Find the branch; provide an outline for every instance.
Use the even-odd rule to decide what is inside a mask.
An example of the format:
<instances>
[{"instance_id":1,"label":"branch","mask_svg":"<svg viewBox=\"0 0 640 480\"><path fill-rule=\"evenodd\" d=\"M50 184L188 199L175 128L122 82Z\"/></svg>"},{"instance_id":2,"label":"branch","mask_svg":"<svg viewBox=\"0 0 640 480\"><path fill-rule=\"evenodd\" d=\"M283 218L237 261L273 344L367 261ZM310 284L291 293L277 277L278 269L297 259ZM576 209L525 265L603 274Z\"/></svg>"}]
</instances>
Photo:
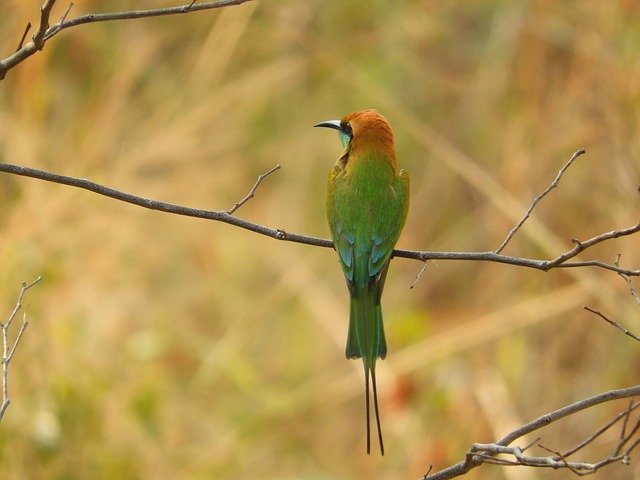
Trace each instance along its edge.
<instances>
[{"instance_id":1,"label":"branch","mask_svg":"<svg viewBox=\"0 0 640 480\"><path fill-rule=\"evenodd\" d=\"M233 216L227 211L212 211L192 208L141 197L107 187L85 179L67 176L32 168L0 163L0 171L12 174L29 177L88 190L101 195L146 208L174 214L223 222L276 239L303 244L328 248L334 248L331 240L287 232L281 229L274 229ZM590 247L607 240L632 235L640 231L640 223L631 227L607 232L581 242L574 239L575 247L551 260L542 260L502 255L494 252L436 252L395 249L393 255L397 257L418 260L422 262L429 260L450 260L487 261L547 271L556 268L597 267L628 276L640 276L640 269L626 269L597 260L573 262L568 261Z\"/></svg>"},{"instance_id":2,"label":"branch","mask_svg":"<svg viewBox=\"0 0 640 480\"><path fill-rule=\"evenodd\" d=\"M93 182L89 180L67 176L30 168L0 163L0 171L38 179L88 190L101 195L145 208L174 214L223 222L276 239L322 247L333 248L333 243L329 240L306 236L292 233L288 233L283 230L266 227L231 215L225 211L211 211L187 207L141 197L107 187Z\"/></svg>"},{"instance_id":3,"label":"branch","mask_svg":"<svg viewBox=\"0 0 640 480\"><path fill-rule=\"evenodd\" d=\"M582 308L598 316L611 325L620 330L626 335L636 340L636 341L640 341L640 337L639 337L627 329L617 322L610 319L602 313L591 308L587 306L583 306Z\"/></svg>"},{"instance_id":4,"label":"branch","mask_svg":"<svg viewBox=\"0 0 640 480\"><path fill-rule=\"evenodd\" d=\"M20 328L12 345L9 343L8 333L14 319L22 306L22 300L27 290L43 279L39 275L34 281L28 284L23 283L15 306L8 319L5 323L0 323L0 327L2 334L3 347L2 366L2 394L3 400L0 409L0 420L2 420L4 414L10 403L8 395L8 372L9 366L17 347L28 324L26 317L26 311L24 312Z\"/></svg>"},{"instance_id":5,"label":"branch","mask_svg":"<svg viewBox=\"0 0 640 480\"><path fill-rule=\"evenodd\" d=\"M524 449L517 447L508 447L513 441L563 418L599 404L619 399L640 396L640 385L633 387L608 391L579 401L544 415L518 428L492 444L473 444L467 453L464 460L452 466L435 473L424 475L421 480L445 480L460 476L484 463L496 463L512 465L527 465L540 467L563 468L570 468L574 473L583 474L592 473L602 466L618 461L624 461L639 442L635 441L622 453L622 447L627 444L637 429L633 428L631 433L625 434L627 421L625 420L620 439L613 454L598 463L568 462L565 458L590 442L582 442L579 448L575 448L564 454L553 452L555 457L529 457L523 455ZM631 409L636 409L639 403L631 405L623 414L618 415L614 421L610 422L610 426L622 418L628 418ZM515 457L515 461L494 457L499 454L509 454ZM594 439L598 436L595 434L588 438Z\"/></svg>"},{"instance_id":6,"label":"branch","mask_svg":"<svg viewBox=\"0 0 640 480\"><path fill-rule=\"evenodd\" d=\"M464 260L487 261L501 263L547 271L557 268L598 267L628 276L640 276L640 269L625 269L618 266L597 260L593 260L570 262L568 261L587 249L595 245L611 239L632 235L640 231L640 223L630 227L606 232L584 241L572 240L576 245L571 249L550 260L531 259L504 255L493 252L430 252L407 250L395 250L393 256L423 261L430 260Z\"/></svg>"},{"instance_id":7,"label":"branch","mask_svg":"<svg viewBox=\"0 0 640 480\"><path fill-rule=\"evenodd\" d=\"M79 25L100 22L143 18L190 13L196 11L209 10L242 4L253 0L221 0L198 3L193 2L180 6L153 9L106 13L88 14L68 20L66 18L73 4L70 4L58 23L49 28L49 20L51 12L56 0L45 0L41 8L40 23L30 42L25 44L19 43L20 47L14 54L0 61L0 80L4 79L8 71L38 51L43 49L46 42L65 29Z\"/></svg>"},{"instance_id":8,"label":"branch","mask_svg":"<svg viewBox=\"0 0 640 480\"><path fill-rule=\"evenodd\" d=\"M515 234L522 226L526 221L538 203L553 189L557 187L561 178L564 173L578 157L586 152L583 147L573 154L570 160L561 168L556 177L546 190L539 195L535 197L532 203L522 218L514 228L510 231L505 239L501 244L493 253L499 254L506 246Z\"/></svg>"}]
</instances>

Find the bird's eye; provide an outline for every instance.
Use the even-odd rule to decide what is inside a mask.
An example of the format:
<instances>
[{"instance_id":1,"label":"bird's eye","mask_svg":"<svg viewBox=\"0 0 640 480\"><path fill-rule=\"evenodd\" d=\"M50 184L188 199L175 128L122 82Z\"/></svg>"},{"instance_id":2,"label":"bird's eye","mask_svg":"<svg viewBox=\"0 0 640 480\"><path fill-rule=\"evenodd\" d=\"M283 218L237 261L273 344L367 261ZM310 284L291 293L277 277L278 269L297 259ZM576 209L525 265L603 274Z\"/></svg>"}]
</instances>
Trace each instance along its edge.
<instances>
[{"instance_id":1,"label":"bird's eye","mask_svg":"<svg viewBox=\"0 0 640 480\"><path fill-rule=\"evenodd\" d=\"M349 123L341 122L340 124L339 137L344 147L346 148L350 145L353 135L352 128Z\"/></svg>"}]
</instances>

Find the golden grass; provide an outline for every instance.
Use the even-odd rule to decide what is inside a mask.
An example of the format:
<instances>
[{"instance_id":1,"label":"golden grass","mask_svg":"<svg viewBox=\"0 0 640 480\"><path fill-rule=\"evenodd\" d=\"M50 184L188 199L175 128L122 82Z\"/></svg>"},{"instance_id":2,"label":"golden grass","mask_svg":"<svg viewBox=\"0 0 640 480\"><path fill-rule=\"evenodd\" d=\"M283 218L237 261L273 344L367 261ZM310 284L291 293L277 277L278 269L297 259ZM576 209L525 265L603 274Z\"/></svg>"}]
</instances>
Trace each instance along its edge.
<instances>
[{"instance_id":1,"label":"golden grass","mask_svg":"<svg viewBox=\"0 0 640 480\"><path fill-rule=\"evenodd\" d=\"M430 265L413 291L408 289L422 265L396 259L387 282L384 306L390 352L378 368L387 456L365 456L361 364L344 360L348 297L333 251L274 241L224 225L151 212L62 186L4 175L0 176L0 297L8 313L21 282L42 274L44 282L28 293L30 325L11 367L11 404L0 427L2 478L248 478L309 479L414 478L459 460L472 442L494 440L515 425L590 394L637 383L637 345L580 308L587 303L637 331L638 309L619 276L594 270L531 271L493 264L438 262ZM577 148L587 150L535 212L504 253L550 258L571 246L570 240L637 223L637 187L640 183L638 6L633 2L481 2L334 2L279 0L175 17L78 27L64 32L8 75L0 90L0 160L87 178L140 195L201 208L228 209L246 193L260 172L282 165L236 215L285 230L327 237L324 215L325 173L339 153L338 140L310 126L364 107L376 107L389 118L396 132L399 159L412 176L412 207L400 247L430 250L493 250ZM603 406L543 432L545 445L559 449L570 447L625 406ZM39 2L10 1L0 5L0 43L8 56L28 21L36 22ZM640 265L637 237L601 246L592 255L611 262L619 252L625 265ZM472 472L468 478L563 478L566 473L485 468ZM141 3L86 1L74 6L71 14L141 7ZM610 479L629 478L634 465L608 467ZM613 446L611 434L589 451L590 460ZM57 19L67 5L59 4L52 17Z\"/></svg>"}]
</instances>

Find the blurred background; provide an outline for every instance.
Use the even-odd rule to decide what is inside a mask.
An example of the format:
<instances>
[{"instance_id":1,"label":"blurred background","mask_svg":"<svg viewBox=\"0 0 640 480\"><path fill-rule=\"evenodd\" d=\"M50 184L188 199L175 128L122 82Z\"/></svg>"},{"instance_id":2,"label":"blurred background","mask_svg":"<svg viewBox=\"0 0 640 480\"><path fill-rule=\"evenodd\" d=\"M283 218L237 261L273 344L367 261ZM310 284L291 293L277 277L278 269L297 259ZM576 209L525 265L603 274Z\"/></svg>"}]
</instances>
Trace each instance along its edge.
<instances>
[{"instance_id":1,"label":"blurred background","mask_svg":"<svg viewBox=\"0 0 640 480\"><path fill-rule=\"evenodd\" d=\"M387 456L366 455L362 365L344 358L349 297L333 250L277 241L221 223L154 212L69 187L0 174L0 302L4 319L12 309L21 283L43 275L43 281L27 293L29 326L10 367L10 405L0 426L2 478L183 479L411 479L461 460L472 442L490 442L537 416L601 391L638 384L639 345L582 308L586 304L640 333L639 309L621 277L596 268L538 271L491 263L432 261L413 289L409 288L423 265L407 259L393 260L383 301L389 354L377 367ZM259 174L278 164L283 165L235 215L278 229L328 238L324 209L327 170L342 152L337 135L311 126L362 108L375 108L388 117L395 131L399 163L412 174L412 204L400 248L443 251L493 251L576 150L586 149L503 253L549 259L572 247L571 237L582 239L638 222L640 173L640 7L637 2L482 1L472 2L354 0L347 2L277 0L169 17L78 26L55 36L44 49L11 71L0 86L0 161L81 177L141 196L212 210L226 210L246 194ZM571 448L628 405L623 400L589 410L539 432L542 444L557 451ZM13 52L28 21L37 26L40 0L0 2L2 59ZM620 252L622 266L640 267L638 235L593 248L579 258L613 261ZM469 479L564 479L571 473L485 466L470 472ZM77 1L68 15L167 6L172 2ZM575 460L598 461L614 447L619 430L605 434ZM635 456L629 466L611 465L599 474L611 479L629 479L640 470ZM68 4L60 1L51 15L54 23Z\"/></svg>"}]
</instances>

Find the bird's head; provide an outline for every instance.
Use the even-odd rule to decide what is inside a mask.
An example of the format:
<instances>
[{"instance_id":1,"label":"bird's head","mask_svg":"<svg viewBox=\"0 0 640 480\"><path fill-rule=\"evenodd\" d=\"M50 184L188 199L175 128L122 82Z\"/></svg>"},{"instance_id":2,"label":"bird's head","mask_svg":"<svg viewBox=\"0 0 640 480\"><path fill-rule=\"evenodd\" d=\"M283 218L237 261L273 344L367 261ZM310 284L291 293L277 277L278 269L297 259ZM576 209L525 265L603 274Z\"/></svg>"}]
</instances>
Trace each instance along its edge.
<instances>
[{"instance_id":1,"label":"bird's head","mask_svg":"<svg viewBox=\"0 0 640 480\"><path fill-rule=\"evenodd\" d=\"M394 145L393 132L386 118L372 108L351 113L340 120L331 120L318 123L314 127L324 127L338 130L340 139L345 149L340 159L343 168L349 161L349 157L365 154L379 154L390 161L397 170Z\"/></svg>"}]
</instances>

